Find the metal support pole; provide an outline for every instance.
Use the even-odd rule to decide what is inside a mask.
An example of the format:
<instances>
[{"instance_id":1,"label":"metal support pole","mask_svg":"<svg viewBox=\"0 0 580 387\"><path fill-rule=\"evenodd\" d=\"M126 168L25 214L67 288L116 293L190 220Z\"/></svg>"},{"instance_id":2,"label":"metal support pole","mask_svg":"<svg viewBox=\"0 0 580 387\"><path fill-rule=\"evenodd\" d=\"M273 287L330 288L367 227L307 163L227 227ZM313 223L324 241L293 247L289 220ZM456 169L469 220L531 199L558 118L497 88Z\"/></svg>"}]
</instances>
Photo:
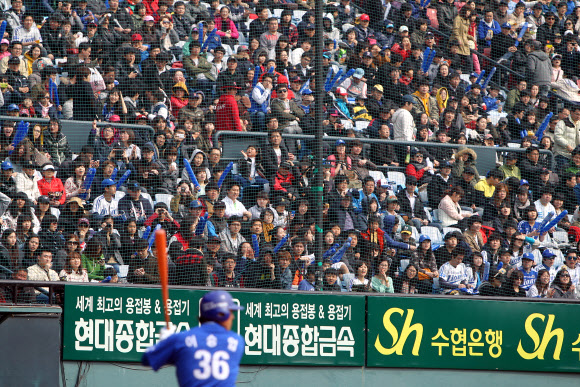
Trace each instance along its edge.
<instances>
[{"instance_id":1,"label":"metal support pole","mask_svg":"<svg viewBox=\"0 0 580 387\"><path fill-rule=\"evenodd\" d=\"M323 134L323 105L325 96L324 87L324 78L322 62L323 46L323 16L324 4L322 0L315 0L315 45L315 86L314 90L315 94L315 133L314 150L315 162L314 179L312 190L315 206L315 216L316 228L314 252L317 266L316 279L316 289L320 290L322 286L323 276L322 272L323 238L323 171L322 167L323 151L323 144L322 140Z\"/></svg>"}]
</instances>

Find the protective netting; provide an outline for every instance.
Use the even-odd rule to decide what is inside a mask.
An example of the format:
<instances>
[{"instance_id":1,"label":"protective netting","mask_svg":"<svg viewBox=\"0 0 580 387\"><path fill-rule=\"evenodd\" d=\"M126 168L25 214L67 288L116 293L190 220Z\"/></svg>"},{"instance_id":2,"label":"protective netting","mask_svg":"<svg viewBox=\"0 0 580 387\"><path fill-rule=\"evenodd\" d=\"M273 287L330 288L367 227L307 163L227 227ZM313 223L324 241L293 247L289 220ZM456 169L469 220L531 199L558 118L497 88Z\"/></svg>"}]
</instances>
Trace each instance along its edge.
<instances>
[{"instance_id":1,"label":"protective netting","mask_svg":"<svg viewBox=\"0 0 580 387\"><path fill-rule=\"evenodd\" d=\"M159 283L153 238L158 227L168 231L170 283L181 285L284 289L420 293L458 293L511 296L575 298L580 271L575 245L580 237L576 176L580 171L579 49L580 9L575 3L414 1L406 3L372 0L325 2L323 70L325 96L319 102L314 95L314 1L308 0L210 2L161 0L25 2L2 2L0 57L1 168L0 197L1 220L0 277L40 281L95 281L152 284ZM324 110L324 169L318 172L314 165L315 105ZM314 174L323 172L323 224L315 225ZM323 238L323 284L316 283L314 237ZM46 291L36 288L20 294L22 301L47 301Z\"/></svg>"}]
</instances>

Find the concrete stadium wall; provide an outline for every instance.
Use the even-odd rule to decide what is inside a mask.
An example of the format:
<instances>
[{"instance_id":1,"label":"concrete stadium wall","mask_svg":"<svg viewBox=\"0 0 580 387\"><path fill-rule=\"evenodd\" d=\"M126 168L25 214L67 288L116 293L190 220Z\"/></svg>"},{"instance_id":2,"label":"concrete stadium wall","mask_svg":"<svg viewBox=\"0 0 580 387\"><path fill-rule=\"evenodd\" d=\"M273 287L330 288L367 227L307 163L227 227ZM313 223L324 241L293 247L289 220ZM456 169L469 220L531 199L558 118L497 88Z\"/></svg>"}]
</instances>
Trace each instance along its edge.
<instances>
[{"instance_id":1,"label":"concrete stadium wall","mask_svg":"<svg viewBox=\"0 0 580 387\"><path fill-rule=\"evenodd\" d=\"M337 387L345 386L354 387L378 386L401 387L419 386L442 387L463 387L518 386L546 386L555 387L578 386L578 375L561 373L506 372L450 370L416 369L388 369L349 367L268 367L242 366L236 385L256 387L294 387L298 386ZM178 386L173 367L166 367L156 373L137 364L125 363L107 363L89 362L90 367L79 387L109 387L113 385L129 387ZM64 362L64 368L67 386L75 385L79 368L77 362Z\"/></svg>"}]
</instances>

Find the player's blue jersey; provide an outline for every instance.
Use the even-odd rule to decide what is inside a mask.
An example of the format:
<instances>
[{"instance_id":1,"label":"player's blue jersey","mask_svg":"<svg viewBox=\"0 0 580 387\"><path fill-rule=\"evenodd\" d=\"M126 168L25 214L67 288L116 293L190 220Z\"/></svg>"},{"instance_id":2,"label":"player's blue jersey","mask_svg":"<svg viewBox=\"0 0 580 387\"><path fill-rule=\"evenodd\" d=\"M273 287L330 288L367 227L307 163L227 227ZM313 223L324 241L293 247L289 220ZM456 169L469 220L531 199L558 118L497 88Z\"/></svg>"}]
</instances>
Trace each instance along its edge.
<instances>
[{"instance_id":1,"label":"player's blue jersey","mask_svg":"<svg viewBox=\"0 0 580 387\"><path fill-rule=\"evenodd\" d=\"M188 331L175 334L149 348L143 356L142 361L144 365L150 366L155 370L166 364L174 364L180 387L221 386L234 386L239 370L240 361L244 352L244 340L240 335L227 330L217 323L209 322Z\"/></svg>"}]
</instances>

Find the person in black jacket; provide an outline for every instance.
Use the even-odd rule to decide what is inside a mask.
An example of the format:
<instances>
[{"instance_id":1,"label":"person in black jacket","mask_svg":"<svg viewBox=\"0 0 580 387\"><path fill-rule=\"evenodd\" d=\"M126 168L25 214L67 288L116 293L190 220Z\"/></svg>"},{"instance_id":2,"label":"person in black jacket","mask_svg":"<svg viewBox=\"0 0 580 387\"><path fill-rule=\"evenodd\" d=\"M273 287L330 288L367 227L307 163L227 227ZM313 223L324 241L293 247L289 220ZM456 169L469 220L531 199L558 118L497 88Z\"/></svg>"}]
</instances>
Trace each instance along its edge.
<instances>
[{"instance_id":1,"label":"person in black jacket","mask_svg":"<svg viewBox=\"0 0 580 387\"><path fill-rule=\"evenodd\" d=\"M539 155L539 151L538 147L533 145L526 149L526 158L522 160L519 164L520 165L521 177L529 182L532 187L538 185L540 175L543 170L543 166L538 163Z\"/></svg>"},{"instance_id":2,"label":"person in black jacket","mask_svg":"<svg viewBox=\"0 0 580 387\"><path fill-rule=\"evenodd\" d=\"M73 99L73 120L86 121L92 121L98 118L100 113L90 82L91 71L86 66L79 66L76 70L75 83L66 89L66 93L68 97Z\"/></svg>"},{"instance_id":3,"label":"person in black jacket","mask_svg":"<svg viewBox=\"0 0 580 387\"><path fill-rule=\"evenodd\" d=\"M398 192L397 197L399 205L399 209L398 213L402 216L408 216L409 220L411 220L414 226L420 231L422 225L427 225L429 224L423 204L419 198L414 192L417 185L417 179L413 176L406 176L406 188ZM411 208L411 198L414 198L414 204Z\"/></svg>"},{"instance_id":4,"label":"person in black jacket","mask_svg":"<svg viewBox=\"0 0 580 387\"><path fill-rule=\"evenodd\" d=\"M456 185L455 180L451 175L451 164L447 161L440 163L440 172L432 178L427 187L428 201L433 206L441 201L444 195L444 192L453 186Z\"/></svg>"},{"instance_id":5,"label":"person in black jacket","mask_svg":"<svg viewBox=\"0 0 580 387\"><path fill-rule=\"evenodd\" d=\"M517 51L517 47L515 47L515 39L510 35L511 29L511 25L508 23L504 23L501 27L502 31L501 34L494 35L491 41L491 58L496 61L497 61L507 53L505 52L513 53Z\"/></svg>"},{"instance_id":6,"label":"person in black jacket","mask_svg":"<svg viewBox=\"0 0 580 387\"><path fill-rule=\"evenodd\" d=\"M234 175L234 179L240 183L244 187L254 184L263 185L268 182L263 176L265 176L265 171L261 163L261 157L258 146L254 145L249 145L246 150L241 152L244 157L238 160L238 175Z\"/></svg>"},{"instance_id":7,"label":"person in black jacket","mask_svg":"<svg viewBox=\"0 0 580 387\"><path fill-rule=\"evenodd\" d=\"M349 193L343 196L339 202L334 202L331 206L329 211L330 223L333 224L338 224L341 230L346 231L354 229L355 215L352 206L352 195Z\"/></svg>"},{"instance_id":8,"label":"person in black jacket","mask_svg":"<svg viewBox=\"0 0 580 387\"><path fill-rule=\"evenodd\" d=\"M292 161L294 159L294 155L290 155L286 147L282 142L282 136L280 131L276 129L270 131L269 142L264 148L263 157L263 165L266 174L266 178L273 184L276 174L281 163L288 160ZM277 127L277 120L275 117L271 117L267 125L270 129L272 126L272 122L275 121Z\"/></svg>"},{"instance_id":9,"label":"person in black jacket","mask_svg":"<svg viewBox=\"0 0 580 387\"><path fill-rule=\"evenodd\" d=\"M471 208L475 211L483 212L482 206L484 201L484 197L481 191L475 190L473 182L475 175L475 170L471 167L465 167L462 173L461 178L456 179L456 185L460 186L464 191L464 196L460 199L459 204L463 207Z\"/></svg>"},{"instance_id":10,"label":"person in black jacket","mask_svg":"<svg viewBox=\"0 0 580 387\"><path fill-rule=\"evenodd\" d=\"M55 215L51 214L46 214L42 220L41 225L41 230L39 234L40 242L43 249L46 249L51 252L54 257L56 254L59 250L64 248L64 238L58 230L58 220Z\"/></svg>"}]
</instances>

